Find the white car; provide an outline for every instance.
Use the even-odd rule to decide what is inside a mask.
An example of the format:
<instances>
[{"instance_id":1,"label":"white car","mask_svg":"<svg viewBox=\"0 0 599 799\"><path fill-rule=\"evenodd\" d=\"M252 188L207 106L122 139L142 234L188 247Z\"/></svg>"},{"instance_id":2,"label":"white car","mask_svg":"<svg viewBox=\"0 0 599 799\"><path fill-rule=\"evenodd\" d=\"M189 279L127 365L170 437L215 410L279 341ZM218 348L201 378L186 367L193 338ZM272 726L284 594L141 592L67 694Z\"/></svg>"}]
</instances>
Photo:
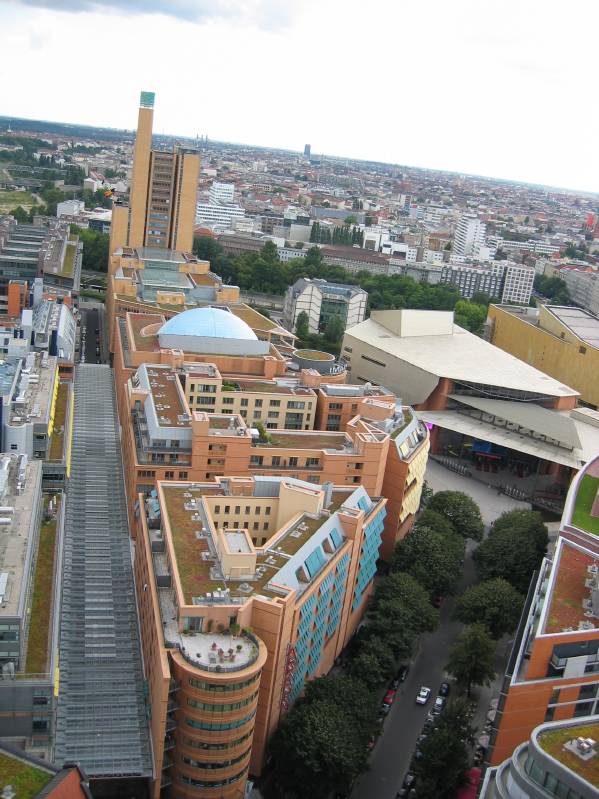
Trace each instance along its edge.
<instances>
[{"instance_id":1,"label":"white car","mask_svg":"<svg viewBox=\"0 0 599 799\"><path fill-rule=\"evenodd\" d=\"M431 693L431 689L423 685L420 689L416 698L416 703L422 705L426 704L429 698Z\"/></svg>"}]
</instances>

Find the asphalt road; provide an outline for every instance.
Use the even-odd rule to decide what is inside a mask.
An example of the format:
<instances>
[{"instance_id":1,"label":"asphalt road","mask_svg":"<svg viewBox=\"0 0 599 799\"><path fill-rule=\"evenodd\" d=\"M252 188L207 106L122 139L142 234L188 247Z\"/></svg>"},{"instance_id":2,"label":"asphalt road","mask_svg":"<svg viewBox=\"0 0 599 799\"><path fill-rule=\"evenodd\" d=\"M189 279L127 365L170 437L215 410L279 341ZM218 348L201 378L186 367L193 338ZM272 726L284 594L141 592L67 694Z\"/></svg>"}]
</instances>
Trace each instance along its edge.
<instances>
[{"instance_id":1,"label":"asphalt road","mask_svg":"<svg viewBox=\"0 0 599 799\"><path fill-rule=\"evenodd\" d=\"M81 342L85 341L85 347L82 346L82 351L85 355L85 362L93 364L96 363L104 363L106 356L106 348L104 338L104 311L100 308L87 308L81 307Z\"/></svg>"},{"instance_id":2,"label":"asphalt road","mask_svg":"<svg viewBox=\"0 0 599 799\"><path fill-rule=\"evenodd\" d=\"M440 685L445 679L444 667L449 650L464 625L451 620L456 599L449 596L443 603L440 612L440 624L435 632L423 635L407 676L384 723L384 730L372 753L369 770L358 780L351 799L394 799L409 768L417 740ZM439 464L429 461L426 474L427 483L436 491L448 489L466 491L479 505L487 529L491 522L504 511L516 508L526 508L530 506L502 495L482 484L450 472ZM468 542L462 579L456 597L476 581L476 574L471 555L472 542ZM415 697L422 684L431 688L431 698L426 706L415 705ZM484 720L490 695L497 690L497 685L480 692L480 714ZM507 650L500 645L498 653L498 682L505 667Z\"/></svg>"}]
</instances>

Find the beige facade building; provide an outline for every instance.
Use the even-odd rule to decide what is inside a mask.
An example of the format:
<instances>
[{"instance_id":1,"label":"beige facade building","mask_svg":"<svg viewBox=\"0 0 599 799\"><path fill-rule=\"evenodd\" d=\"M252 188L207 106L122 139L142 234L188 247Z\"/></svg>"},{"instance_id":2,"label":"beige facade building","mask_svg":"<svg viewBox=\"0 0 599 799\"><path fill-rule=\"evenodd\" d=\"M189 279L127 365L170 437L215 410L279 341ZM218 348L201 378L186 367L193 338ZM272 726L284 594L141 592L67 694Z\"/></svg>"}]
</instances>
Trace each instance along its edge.
<instances>
[{"instance_id":1,"label":"beige facade building","mask_svg":"<svg viewBox=\"0 0 599 799\"><path fill-rule=\"evenodd\" d=\"M259 775L265 762L267 740L283 715L301 693L305 682L328 672L361 621L371 591L385 517L385 499L370 494L361 486L339 489L284 477L224 477L210 483L159 482L155 497L139 497L135 566L155 772L171 788L171 796L243 799L248 774ZM250 530L267 522L270 529L257 545ZM152 796L160 797L161 779L155 779Z\"/></svg>"},{"instance_id":2,"label":"beige facade building","mask_svg":"<svg viewBox=\"0 0 599 799\"><path fill-rule=\"evenodd\" d=\"M154 93L141 92L129 204L114 203L110 242L110 254L121 247L148 247L190 252L192 248L197 188L200 165L199 154L176 147L172 151L152 149L152 133Z\"/></svg>"}]
</instances>

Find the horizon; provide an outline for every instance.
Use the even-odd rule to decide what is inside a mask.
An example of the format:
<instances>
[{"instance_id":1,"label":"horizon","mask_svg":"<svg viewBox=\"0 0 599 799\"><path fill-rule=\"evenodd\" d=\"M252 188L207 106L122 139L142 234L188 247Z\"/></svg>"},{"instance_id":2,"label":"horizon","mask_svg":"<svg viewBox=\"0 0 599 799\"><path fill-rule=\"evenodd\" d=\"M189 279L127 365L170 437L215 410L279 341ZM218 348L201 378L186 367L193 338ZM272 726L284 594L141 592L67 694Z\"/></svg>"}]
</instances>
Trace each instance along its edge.
<instances>
[{"instance_id":1,"label":"horizon","mask_svg":"<svg viewBox=\"0 0 599 799\"><path fill-rule=\"evenodd\" d=\"M207 134L212 140L296 151L309 141L315 152L359 160L380 162L547 187L565 187L574 192L599 193L599 165L595 154L599 112L589 100L599 8L581 0L573 0L566 8L557 0L483 5L472 0L426 0L417 4L396 4L375 0L366 8L355 0L291 0L283 5L272 0L179 0L175 3L156 0L14 0L0 5L0 106L21 119L68 119L74 108L82 124L132 130L139 87L151 86L158 97L154 130L189 137ZM49 92L42 77L49 72L60 90Z\"/></svg>"}]
</instances>

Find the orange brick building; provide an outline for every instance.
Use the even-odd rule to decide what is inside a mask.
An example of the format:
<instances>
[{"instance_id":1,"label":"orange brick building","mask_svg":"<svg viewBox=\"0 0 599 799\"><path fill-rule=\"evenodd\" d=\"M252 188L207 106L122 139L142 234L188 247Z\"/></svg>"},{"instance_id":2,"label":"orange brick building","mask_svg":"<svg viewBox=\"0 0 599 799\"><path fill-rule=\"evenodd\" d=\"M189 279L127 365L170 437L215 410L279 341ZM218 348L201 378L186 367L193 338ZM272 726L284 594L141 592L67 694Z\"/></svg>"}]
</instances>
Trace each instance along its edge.
<instances>
[{"instance_id":1,"label":"orange brick building","mask_svg":"<svg viewBox=\"0 0 599 799\"><path fill-rule=\"evenodd\" d=\"M491 743L493 748L491 762L495 765L510 757L515 748L529 738L533 729L544 722L565 720L599 713L599 506L597 496L599 485L599 457L591 461L574 477L565 505L560 531L553 558L545 560L535 585L531 589L512 652L501 695Z\"/></svg>"},{"instance_id":2,"label":"orange brick building","mask_svg":"<svg viewBox=\"0 0 599 799\"><path fill-rule=\"evenodd\" d=\"M267 741L286 709L299 697L306 680L328 672L361 621L374 577L385 512L385 499L371 497L363 488L335 489L286 478L258 477L226 477L207 484L183 482L159 483L154 497L139 496L135 569L146 677L148 681L154 770L178 797L209 796L242 799L248 774L260 775ZM256 523L266 535L257 546L253 533ZM161 780L155 780L153 796L160 796Z\"/></svg>"}]
</instances>

